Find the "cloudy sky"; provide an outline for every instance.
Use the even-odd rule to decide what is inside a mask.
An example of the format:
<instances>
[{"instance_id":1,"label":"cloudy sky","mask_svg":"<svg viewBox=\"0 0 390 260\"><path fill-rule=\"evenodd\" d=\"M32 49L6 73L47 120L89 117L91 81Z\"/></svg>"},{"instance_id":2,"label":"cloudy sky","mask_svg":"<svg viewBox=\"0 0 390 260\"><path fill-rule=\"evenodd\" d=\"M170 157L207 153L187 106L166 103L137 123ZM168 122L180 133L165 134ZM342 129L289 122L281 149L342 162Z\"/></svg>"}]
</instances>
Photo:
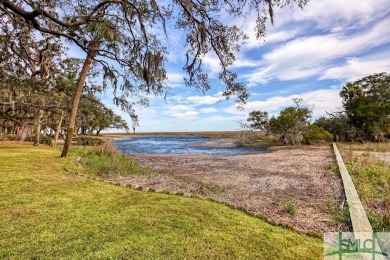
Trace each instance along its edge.
<instances>
[{"instance_id":1,"label":"cloudy sky","mask_svg":"<svg viewBox=\"0 0 390 260\"><path fill-rule=\"evenodd\" d=\"M174 33L168 36L171 53L167 67L168 71L168 85L172 95L166 99L150 97L150 107L137 109L140 121L138 132L232 130L239 129L238 120L245 120L249 112L255 110L267 110L271 115L276 114L285 107L293 104L292 98L301 97L308 104L314 106L313 115L317 117L342 106L339 91L345 83L379 72L390 72L390 0L311 0L302 12L299 8L276 10L274 25L268 25L266 39L260 42L254 38L254 20L248 19L245 23L245 30L250 38L237 55L234 69L239 75L239 79L247 85L250 95L248 102L243 111L238 111L232 101L218 102L223 88L215 78L219 70L218 61L213 55L205 57L204 62L213 84L213 89L204 95L195 90L184 86L182 68L185 61L182 40L180 34ZM131 124L129 117L113 105L111 96L108 92L102 98L107 106L111 107Z\"/></svg>"}]
</instances>

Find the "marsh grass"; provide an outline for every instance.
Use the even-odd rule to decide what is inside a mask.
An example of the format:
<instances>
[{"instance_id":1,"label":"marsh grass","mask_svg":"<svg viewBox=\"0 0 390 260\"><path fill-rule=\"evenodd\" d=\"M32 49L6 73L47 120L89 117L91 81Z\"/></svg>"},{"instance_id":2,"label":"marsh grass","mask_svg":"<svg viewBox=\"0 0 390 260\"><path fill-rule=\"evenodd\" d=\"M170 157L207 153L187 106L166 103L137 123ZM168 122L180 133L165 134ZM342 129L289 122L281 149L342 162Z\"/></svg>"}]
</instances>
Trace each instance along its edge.
<instances>
[{"instance_id":1,"label":"marsh grass","mask_svg":"<svg viewBox=\"0 0 390 260\"><path fill-rule=\"evenodd\" d=\"M260 220L228 207L206 200L139 191L89 179L67 173L64 169L65 165L85 154L72 151L70 158L59 158L59 148L24 146L0 146L0 259L229 259L322 259L323 249L322 240L270 225Z\"/></svg>"},{"instance_id":2,"label":"marsh grass","mask_svg":"<svg viewBox=\"0 0 390 260\"><path fill-rule=\"evenodd\" d=\"M359 151L370 151L374 149L378 151L378 147L382 147L381 150L389 145L386 143L382 145L369 143L366 148L364 145L347 145L345 144L341 146L344 161L354 183L360 198L366 210L369 219L374 231L381 232L390 232L390 165L384 161L373 156L368 152L364 153L359 156L353 154L357 146Z\"/></svg>"},{"instance_id":3,"label":"marsh grass","mask_svg":"<svg viewBox=\"0 0 390 260\"><path fill-rule=\"evenodd\" d=\"M368 142L364 143L345 143L341 145L344 147L355 151L359 151L378 152L390 152L390 142L377 142L379 143L371 142Z\"/></svg>"},{"instance_id":4,"label":"marsh grass","mask_svg":"<svg viewBox=\"0 0 390 260\"><path fill-rule=\"evenodd\" d=\"M72 165L67 166L78 172L82 172L88 174L101 176L105 177L112 176L117 176L119 175L124 176L146 174L152 171L148 168L140 166L127 156L116 151L109 143L105 143L104 145L95 147L72 147L72 154L77 155L76 159L70 162Z\"/></svg>"},{"instance_id":5,"label":"marsh grass","mask_svg":"<svg viewBox=\"0 0 390 260\"><path fill-rule=\"evenodd\" d=\"M297 213L298 209L297 205L290 200L286 200L281 202L281 208L286 212L293 216L295 216Z\"/></svg>"},{"instance_id":6,"label":"marsh grass","mask_svg":"<svg viewBox=\"0 0 390 260\"><path fill-rule=\"evenodd\" d=\"M198 191L205 194L210 193L216 194L220 194L226 192L227 190L227 188L216 184L201 182L203 181L197 181L196 184Z\"/></svg>"}]
</instances>

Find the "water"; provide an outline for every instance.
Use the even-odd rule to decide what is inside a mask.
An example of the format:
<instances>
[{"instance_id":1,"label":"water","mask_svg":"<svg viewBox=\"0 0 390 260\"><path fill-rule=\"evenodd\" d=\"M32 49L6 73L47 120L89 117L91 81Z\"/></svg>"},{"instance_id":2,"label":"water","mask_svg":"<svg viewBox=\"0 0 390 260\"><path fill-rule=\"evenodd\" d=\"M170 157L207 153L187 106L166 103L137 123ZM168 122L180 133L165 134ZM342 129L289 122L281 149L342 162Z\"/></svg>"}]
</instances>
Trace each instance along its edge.
<instances>
[{"instance_id":1,"label":"water","mask_svg":"<svg viewBox=\"0 0 390 260\"><path fill-rule=\"evenodd\" d=\"M212 141L216 139L198 136L182 136L157 136L137 137L118 139L113 140L113 144L120 152L128 154L135 153L167 154L203 154L226 155L235 155L244 154L263 153L268 151L264 148L238 147L206 147L204 146L200 147L194 146L196 143Z\"/></svg>"}]
</instances>

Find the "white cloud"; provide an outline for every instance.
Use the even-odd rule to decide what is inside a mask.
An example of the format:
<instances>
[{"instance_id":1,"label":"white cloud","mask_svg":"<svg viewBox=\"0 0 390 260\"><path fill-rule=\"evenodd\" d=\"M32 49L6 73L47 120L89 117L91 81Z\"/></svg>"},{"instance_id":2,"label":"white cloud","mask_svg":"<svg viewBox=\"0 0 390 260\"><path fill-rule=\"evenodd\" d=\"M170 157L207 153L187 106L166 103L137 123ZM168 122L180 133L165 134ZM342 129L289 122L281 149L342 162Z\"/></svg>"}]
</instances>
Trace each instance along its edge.
<instances>
[{"instance_id":1,"label":"white cloud","mask_svg":"<svg viewBox=\"0 0 390 260\"><path fill-rule=\"evenodd\" d=\"M341 1L339 0L328 0L324 1L310 1L308 4L302 11L297 9L293 13L293 20L298 21L313 21L321 28L330 29L328 28L338 27L341 23L345 26L364 26L378 18L385 15L390 9L390 1L386 0L370 0L366 1L346 0ZM289 18L282 15L280 18L278 13L276 13L276 19L281 18L284 22L288 22Z\"/></svg>"},{"instance_id":2,"label":"white cloud","mask_svg":"<svg viewBox=\"0 0 390 260\"><path fill-rule=\"evenodd\" d=\"M390 41L390 31L386 28L390 28L390 19L384 19L368 30L352 36L341 35L334 33L334 34L310 36L294 40L277 48L263 56L263 61L266 65L245 76L250 85L262 84L267 82L272 79L276 78L280 80L290 80L310 77L318 74L329 67L331 62L339 58L358 54L363 51L367 52L369 50L382 45Z\"/></svg>"},{"instance_id":3,"label":"white cloud","mask_svg":"<svg viewBox=\"0 0 390 260\"><path fill-rule=\"evenodd\" d=\"M218 110L212 107L206 107L208 108L203 108L199 109L199 112L206 114L209 113L214 113L218 111Z\"/></svg>"},{"instance_id":4,"label":"white cloud","mask_svg":"<svg viewBox=\"0 0 390 260\"><path fill-rule=\"evenodd\" d=\"M191 110L189 111L179 112L175 112L168 114L171 116L176 117L174 118L179 118L183 119L192 120L197 119L197 117L199 114L199 112Z\"/></svg>"},{"instance_id":5,"label":"white cloud","mask_svg":"<svg viewBox=\"0 0 390 260\"><path fill-rule=\"evenodd\" d=\"M249 38L245 41L243 46L243 50L246 50L254 48L260 48L264 45L273 43L278 43L286 41L292 39L298 35L299 34L299 30L281 30L279 31L274 28L269 26L268 28L270 28L267 33L265 39L257 39L253 31L254 26L254 22L252 27L247 26L246 28L248 28L246 32ZM249 33L249 29L250 27L251 31Z\"/></svg>"},{"instance_id":6,"label":"white cloud","mask_svg":"<svg viewBox=\"0 0 390 260\"><path fill-rule=\"evenodd\" d=\"M204 119L203 121L207 122L216 123L220 123L231 122L236 124L237 128L239 127L238 121L243 118L240 116L225 116L217 115L215 116L211 116Z\"/></svg>"},{"instance_id":7,"label":"white cloud","mask_svg":"<svg viewBox=\"0 0 390 260\"><path fill-rule=\"evenodd\" d=\"M241 115L245 118L249 112L256 110L268 111L270 115L276 115L281 110L289 106L294 106L293 98L302 98L305 104L310 106L314 106L313 111L313 116L317 117L321 115L324 115L326 111L330 111L342 105L340 95L339 97L340 87L335 87L328 89L322 89L308 92L304 93L285 96L276 96L260 101L249 101L244 107L244 111L239 111L233 107L231 107L224 109L224 112L237 115Z\"/></svg>"},{"instance_id":8,"label":"white cloud","mask_svg":"<svg viewBox=\"0 0 390 260\"><path fill-rule=\"evenodd\" d=\"M336 66L326 70L321 77L321 79L345 79L349 81L353 81L375 73L384 72L390 72L390 59L387 58L390 57L390 53L383 53L382 55L373 57L365 57L360 59L358 58L351 58L346 60L346 63L340 66Z\"/></svg>"},{"instance_id":9,"label":"white cloud","mask_svg":"<svg viewBox=\"0 0 390 260\"><path fill-rule=\"evenodd\" d=\"M184 86L184 79L185 75L180 73L172 73L168 72L167 75L168 80L167 78L166 84L170 87L174 88L176 87L180 87Z\"/></svg>"},{"instance_id":10,"label":"white cloud","mask_svg":"<svg viewBox=\"0 0 390 260\"><path fill-rule=\"evenodd\" d=\"M208 53L202 59L202 63L205 67L208 74L209 78L214 78L218 77L218 73L219 73L221 68L220 61L217 56L213 53Z\"/></svg>"},{"instance_id":11,"label":"white cloud","mask_svg":"<svg viewBox=\"0 0 390 260\"><path fill-rule=\"evenodd\" d=\"M187 98L187 101L189 101L195 104L199 105L203 105L216 104L219 100L220 102L220 98L218 97L206 95L204 96L191 96Z\"/></svg>"},{"instance_id":12,"label":"white cloud","mask_svg":"<svg viewBox=\"0 0 390 260\"><path fill-rule=\"evenodd\" d=\"M297 30L282 30L284 31L279 31L267 34L265 39L265 43L273 43L282 42L293 38L300 32Z\"/></svg>"}]
</instances>

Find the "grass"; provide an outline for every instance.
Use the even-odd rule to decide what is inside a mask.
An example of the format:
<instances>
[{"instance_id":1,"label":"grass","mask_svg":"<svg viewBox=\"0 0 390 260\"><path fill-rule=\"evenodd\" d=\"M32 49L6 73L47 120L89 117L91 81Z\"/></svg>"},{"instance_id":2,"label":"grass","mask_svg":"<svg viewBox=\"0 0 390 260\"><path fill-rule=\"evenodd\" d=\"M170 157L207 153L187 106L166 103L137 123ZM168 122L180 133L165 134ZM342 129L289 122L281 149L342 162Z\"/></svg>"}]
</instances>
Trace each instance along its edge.
<instances>
[{"instance_id":1,"label":"grass","mask_svg":"<svg viewBox=\"0 0 390 260\"><path fill-rule=\"evenodd\" d=\"M283 210L293 216L295 216L297 212L298 208L291 200L286 200L281 202L281 206Z\"/></svg>"},{"instance_id":2,"label":"grass","mask_svg":"<svg viewBox=\"0 0 390 260\"><path fill-rule=\"evenodd\" d=\"M137 191L73 175L65 172L64 167L78 156L73 149L69 158L59 158L59 148L23 146L0 146L0 258L11 259L61 258L72 259L105 259L109 258L116 259L126 258L139 259L186 259L203 258L236 259L317 259L322 257L323 249L322 240L270 225L258 219L216 203L205 200L148 192Z\"/></svg>"},{"instance_id":3,"label":"grass","mask_svg":"<svg viewBox=\"0 0 390 260\"><path fill-rule=\"evenodd\" d=\"M352 225L351 221L349 208L347 203L345 203L341 209L339 208L337 208L333 209L334 219L335 222L340 226L344 226L348 227L352 232Z\"/></svg>"},{"instance_id":4,"label":"grass","mask_svg":"<svg viewBox=\"0 0 390 260\"><path fill-rule=\"evenodd\" d=\"M151 172L151 170L145 167L141 167L126 155L118 153L110 144L106 144L96 147L74 147L72 151L76 158L70 161L66 166L66 168L76 172L92 175L96 175L106 177L119 175L124 176L146 174Z\"/></svg>"},{"instance_id":5,"label":"grass","mask_svg":"<svg viewBox=\"0 0 390 260\"><path fill-rule=\"evenodd\" d=\"M344 143L343 145L344 147L348 147L348 149L351 149L355 151L359 151L378 152L390 152L390 142L382 142L378 143L372 142L367 142L365 143Z\"/></svg>"},{"instance_id":6,"label":"grass","mask_svg":"<svg viewBox=\"0 0 390 260\"><path fill-rule=\"evenodd\" d=\"M384 161L373 156L368 153L364 153L359 156L354 155L352 151L376 151L383 150L388 146L390 147L387 143L381 144L368 143L366 146L363 144L346 144L340 145L344 161L354 183L360 198L366 210L369 219L374 231L381 232L389 232L390 230L390 165Z\"/></svg>"},{"instance_id":7,"label":"grass","mask_svg":"<svg viewBox=\"0 0 390 260\"><path fill-rule=\"evenodd\" d=\"M206 193L219 194L223 193L227 191L227 188L222 186L216 185L218 184L206 183L201 181L197 181L196 183L198 191L202 193L206 194Z\"/></svg>"}]
</instances>

